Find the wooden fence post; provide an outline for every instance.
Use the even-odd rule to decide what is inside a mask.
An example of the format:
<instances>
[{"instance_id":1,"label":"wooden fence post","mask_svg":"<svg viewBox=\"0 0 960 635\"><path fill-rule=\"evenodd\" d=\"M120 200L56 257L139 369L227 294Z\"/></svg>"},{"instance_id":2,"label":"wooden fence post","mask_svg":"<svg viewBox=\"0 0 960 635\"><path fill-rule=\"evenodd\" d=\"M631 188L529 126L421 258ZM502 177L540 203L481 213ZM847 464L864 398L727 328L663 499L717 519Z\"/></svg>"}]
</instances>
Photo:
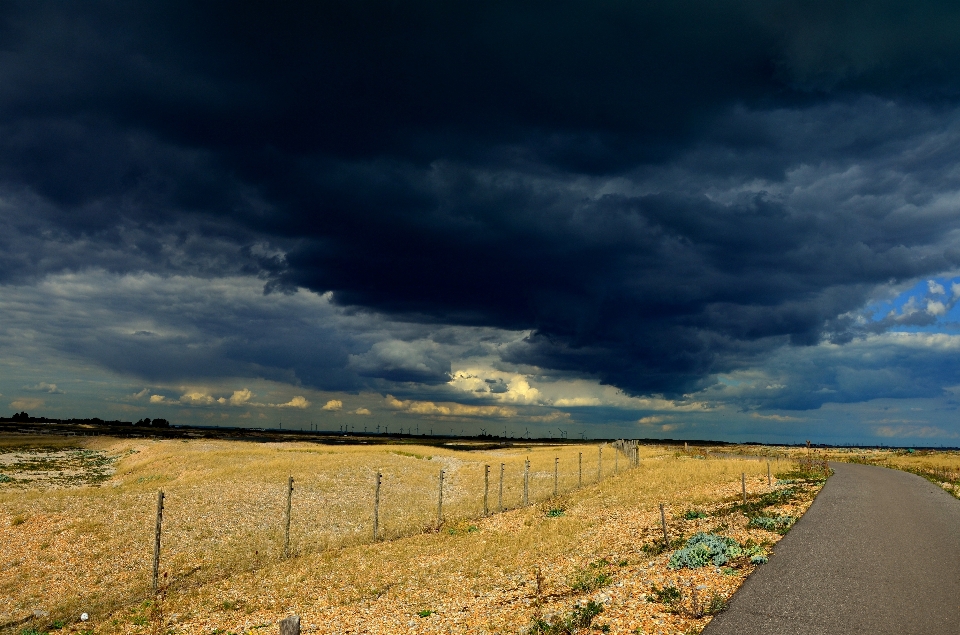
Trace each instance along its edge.
<instances>
[{"instance_id":1,"label":"wooden fence post","mask_svg":"<svg viewBox=\"0 0 960 635\"><path fill-rule=\"evenodd\" d=\"M529 459L526 459L524 469L523 496L523 505L524 507L528 506L529 502L529 466L530 464Z\"/></svg>"},{"instance_id":2,"label":"wooden fence post","mask_svg":"<svg viewBox=\"0 0 960 635\"><path fill-rule=\"evenodd\" d=\"M279 635L301 635L301 631L300 616L292 615L280 621L279 626L280 628Z\"/></svg>"},{"instance_id":3,"label":"wooden fence post","mask_svg":"<svg viewBox=\"0 0 960 635\"><path fill-rule=\"evenodd\" d=\"M284 559L289 557L290 528L293 486L294 480L291 475L288 480L287 500L285 520L285 534L283 554Z\"/></svg>"},{"instance_id":4,"label":"wooden fence post","mask_svg":"<svg viewBox=\"0 0 960 635\"><path fill-rule=\"evenodd\" d=\"M772 486L771 469L771 465L769 459L767 462L768 487Z\"/></svg>"},{"instance_id":5,"label":"wooden fence post","mask_svg":"<svg viewBox=\"0 0 960 635\"><path fill-rule=\"evenodd\" d=\"M579 451L578 462L578 488L582 488L582 461L583 453Z\"/></svg>"},{"instance_id":6,"label":"wooden fence post","mask_svg":"<svg viewBox=\"0 0 960 635\"><path fill-rule=\"evenodd\" d=\"M437 522L438 528L442 526L442 513L443 491L444 470L440 470L439 478L438 501Z\"/></svg>"},{"instance_id":7,"label":"wooden fence post","mask_svg":"<svg viewBox=\"0 0 960 635\"><path fill-rule=\"evenodd\" d=\"M554 481L554 497L558 496L558 469L559 457L555 457Z\"/></svg>"},{"instance_id":8,"label":"wooden fence post","mask_svg":"<svg viewBox=\"0 0 960 635\"><path fill-rule=\"evenodd\" d=\"M597 482L599 483L602 478L602 444L598 448L598 473Z\"/></svg>"},{"instance_id":9,"label":"wooden fence post","mask_svg":"<svg viewBox=\"0 0 960 635\"><path fill-rule=\"evenodd\" d=\"M505 464L501 462L500 469L499 483L498 504L498 511L502 513L503 509L503 492L504 474Z\"/></svg>"},{"instance_id":10,"label":"wooden fence post","mask_svg":"<svg viewBox=\"0 0 960 635\"><path fill-rule=\"evenodd\" d=\"M164 493L161 489L158 494L156 515L154 555L153 560L153 565L152 588L156 594L158 587L159 565L161 540L162 518L164 503Z\"/></svg>"},{"instance_id":11,"label":"wooden fence post","mask_svg":"<svg viewBox=\"0 0 960 635\"><path fill-rule=\"evenodd\" d=\"M373 526L373 541L377 542L379 538L379 516L380 494L381 482L382 478L382 474L379 470L376 475L375 488L374 513Z\"/></svg>"},{"instance_id":12,"label":"wooden fence post","mask_svg":"<svg viewBox=\"0 0 960 635\"><path fill-rule=\"evenodd\" d=\"M484 482L483 510L483 514L485 517L489 515L488 502L489 478L490 469L490 465L485 465Z\"/></svg>"},{"instance_id":13,"label":"wooden fence post","mask_svg":"<svg viewBox=\"0 0 960 635\"><path fill-rule=\"evenodd\" d=\"M664 540L664 545L669 548L669 541L665 516L664 504L660 502L660 511L662 528Z\"/></svg>"},{"instance_id":14,"label":"wooden fence post","mask_svg":"<svg viewBox=\"0 0 960 635\"><path fill-rule=\"evenodd\" d=\"M743 504L746 505L747 501L746 494L745 477L745 473L742 472L742 492Z\"/></svg>"},{"instance_id":15,"label":"wooden fence post","mask_svg":"<svg viewBox=\"0 0 960 635\"><path fill-rule=\"evenodd\" d=\"M619 453L618 448L614 447L615 459L615 469L614 473L616 474L618 473Z\"/></svg>"}]
</instances>

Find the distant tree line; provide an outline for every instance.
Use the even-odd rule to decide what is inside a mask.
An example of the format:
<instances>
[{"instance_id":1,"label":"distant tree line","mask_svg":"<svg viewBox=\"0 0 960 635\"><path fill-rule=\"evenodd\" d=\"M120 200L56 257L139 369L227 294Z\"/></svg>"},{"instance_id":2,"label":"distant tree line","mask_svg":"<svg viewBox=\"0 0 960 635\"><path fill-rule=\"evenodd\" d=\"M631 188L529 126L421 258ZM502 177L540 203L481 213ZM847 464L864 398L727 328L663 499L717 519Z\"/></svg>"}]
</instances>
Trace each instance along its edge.
<instances>
[{"instance_id":1,"label":"distant tree line","mask_svg":"<svg viewBox=\"0 0 960 635\"><path fill-rule=\"evenodd\" d=\"M47 423L78 424L116 426L137 426L163 428L169 428L170 424L168 420L161 418L152 419L148 418L141 419L134 423L129 421L109 420L103 420L97 417L91 418L82 418L54 419L42 417L32 417L24 410L13 415L10 419L15 422L32 423Z\"/></svg>"},{"instance_id":2,"label":"distant tree line","mask_svg":"<svg viewBox=\"0 0 960 635\"><path fill-rule=\"evenodd\" d=\"M157 418L152 420L149 418L145 418L137 421L134 425L140 426L157 427L170 428L170 423L165 419L161 418Z\"/></svg>"}]
</instances>

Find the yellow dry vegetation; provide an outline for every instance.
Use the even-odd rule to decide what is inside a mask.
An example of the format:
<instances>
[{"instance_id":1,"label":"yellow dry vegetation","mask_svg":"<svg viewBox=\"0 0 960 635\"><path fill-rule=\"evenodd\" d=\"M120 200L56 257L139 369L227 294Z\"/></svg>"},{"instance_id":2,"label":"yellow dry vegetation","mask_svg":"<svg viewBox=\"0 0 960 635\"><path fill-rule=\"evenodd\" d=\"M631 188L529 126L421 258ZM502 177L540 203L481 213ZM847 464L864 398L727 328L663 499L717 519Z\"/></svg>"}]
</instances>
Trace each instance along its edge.
<instances>
[{"instance_id":1,"label":"yellow dry vegetation","mask_svg":"<svg viewBox=\"0 0 960 635\"><path fill-rule=\"evenodd\" d=\"M602 452L602 480L598 483L598 445L516 446L468 451L417 445L324 445L305 442L265 443L207 440L162 440L96 438L56 440L55 447L78 445L116 457L116 472L101 485L67 488L0 486L0 544L4 545L0 574L0 623L14 622L38 609L78 630L77 615L87 611L93 619L82 627L93 633L147 633L152 625L183 633L257 633L292 611L303 616L305 632L332 633L517 632L535 616L568 611L575 602L595 599L606 607L597 621L625 633L639 627L679 633L702 627L710 617L677 615L643 599L652 585L675 584L729 597L752 567L731 572L666 570L667 554L652 555L642 549L660 537L659 502L666 502L671 533L688 535L698 530L718 530L739 539L774 544L780 535L746 527L745 516L722 511L740 496L741 473L745 473L750 494L768 492L766 461L720 458L705 459L660 446L640 446L640 467L628 468L628 458L607 445ZM161 608L151 604L151 571L157 490L165 490L162 559L166 592ZM282 560L283 528L288 476L294 476L290 559ZM498 511L500 465L504 472L503 505L508 511L482 518L485 465L490 465L488 508ZM380 520L382 542L372 544L374 483L377 471L382 473ZM609 578L599 588L575 591L570 580L596 568ZM439 470L444 470L443 526L436 525ZM530 461L530 507L522 508L524 461ZM696 507L714 515L686 521L683 513ZM810 505L806 498L785 510L797 517ZM560 495L553 497L555 464ZM2 447L17 447L8 437Z\"/></svg>"}]
</instances>

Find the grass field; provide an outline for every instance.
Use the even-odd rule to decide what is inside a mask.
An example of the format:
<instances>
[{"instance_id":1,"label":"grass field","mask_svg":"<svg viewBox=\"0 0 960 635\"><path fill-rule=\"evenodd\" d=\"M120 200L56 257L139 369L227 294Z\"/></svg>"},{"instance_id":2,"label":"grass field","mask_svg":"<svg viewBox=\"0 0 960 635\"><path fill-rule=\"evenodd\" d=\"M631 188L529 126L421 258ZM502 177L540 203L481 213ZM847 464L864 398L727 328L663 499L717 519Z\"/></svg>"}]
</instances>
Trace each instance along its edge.
<instances>
[{"instance_id":1,"label":"grass field","mask_svg":"<svg viewBox=\"0 0 960 635\"><path fill-rule=\"evenodd\" d=\"M755 566L741 561L730 567L668 570L667 557L696 531L716 531L768 552L781 533L747 526L748 514L737 506L744 472L751 499L778 490L767 485L767 462L734 458L704 459L695 447L687 454L673 448L640 446L640 467L629 469L626 455L604 448L602 482L597 483L597 445L523 446L467 451L415 445L326 446L310 443L265 443L96 438L66 439L7 436L0 443L0 543L5 546L0 572L0 621L11 634L62 626L69 633L274 633L278 620L292 611L303 616L305 632L328 633L516 633L532 625L558 623L592 601L603 610L592 622L616 632L697 633ZM161 565L164 593L155 597L150 588L157 490L166 492ZM793 495L771 510L796 517L805 510L820 485L814 482L791 485ZM497 511L500 464L504 464L504 512L483 518L484 465L491 465L488 508ZM282 559L287 477L294 476L290 559ZM372 545L373 487L377 470L383 473L380 510L381 542ZM445 470L443 524L437 525L437 488L440 469ZM659 502L665 502L672 544L663 549ZM524 463L530 460L530 507L521 508ZM560 496L553 497L555 458L558 466ZM76 622L81 611L91 615L89 623ZM654 593L673 588L679 597ZM578 487L581 452L583 487ZM21 621L40 610L37 620Z\"/></svg>"}]
</instances>

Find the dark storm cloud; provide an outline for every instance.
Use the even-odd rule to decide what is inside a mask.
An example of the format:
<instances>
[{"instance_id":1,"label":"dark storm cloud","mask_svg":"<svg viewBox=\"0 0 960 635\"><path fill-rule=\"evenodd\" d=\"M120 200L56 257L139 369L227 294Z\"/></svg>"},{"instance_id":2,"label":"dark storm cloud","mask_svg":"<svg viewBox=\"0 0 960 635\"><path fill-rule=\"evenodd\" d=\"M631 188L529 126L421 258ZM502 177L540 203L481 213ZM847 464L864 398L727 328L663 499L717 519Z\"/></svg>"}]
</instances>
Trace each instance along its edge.
<instances>
[{"instance_id":1,"label":"dark storm cloud","mask_svg":"<svg viewBox=\"0 0 960 635\"><path fill-rule=\"evenodd\" d=\"M530 338L503 351L504 360L599 378L634 393L677 394L707 386L711 374L745 368L785 345L810 345L829 334L836 342L863 335L844 317L869 302L879 286L953 269L960 263L953 167L959 164L956 101L960 95L960 8L952 3L756 2L403 3L350 1L276 6L264 3L126 3L6 5L0 45L0 281L27 285L51 273L86 269L209 277L258 275L269 291L330 290L342 305L362 306L410 321L533 330ZM324 386L354 386L370 377L388 381L438 383L449 373L450 357L428 345L340 347L332 336L322 371L300 360L314 340L290 325L277 346L237 335L201 310L202 331L240 339L231 349L242 369L289 369L298 380ZM70 341L76 353L113 360L135 359L148 328L129 342ZM176 357L189 341L170 339L150 365L175 375L225 357Z\"/></svg>"}]
</instances>

